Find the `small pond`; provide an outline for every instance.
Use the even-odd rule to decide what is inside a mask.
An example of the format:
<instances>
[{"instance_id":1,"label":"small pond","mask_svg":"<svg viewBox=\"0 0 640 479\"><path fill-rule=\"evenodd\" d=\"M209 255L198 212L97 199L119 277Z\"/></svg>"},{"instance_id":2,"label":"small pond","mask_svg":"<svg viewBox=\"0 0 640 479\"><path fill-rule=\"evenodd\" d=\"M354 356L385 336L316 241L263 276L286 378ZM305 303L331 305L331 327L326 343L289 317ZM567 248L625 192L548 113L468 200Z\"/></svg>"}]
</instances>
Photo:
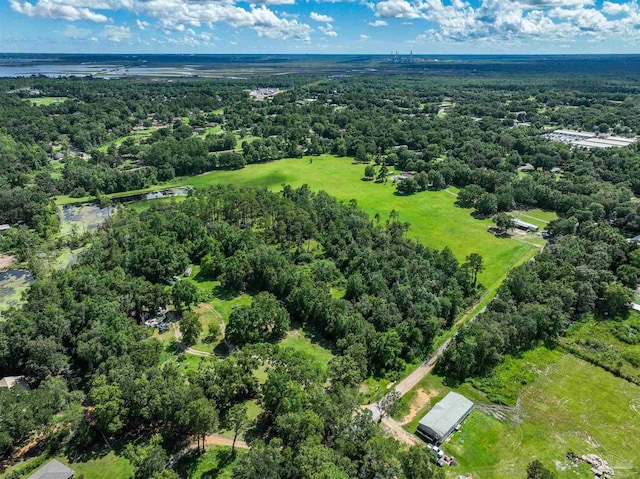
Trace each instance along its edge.
<instances>
[{"instance_id":1,"label":"small pond","mask_svg":"<svg viewBox=\"0 0 640 479\"><path fill-rule=\"evenodd\" d=\"M15 269L17 270L9 270L0 272L0 311L5 310L13 306L17 306L21 304L22 293L27 290L33 281L33 277L29 271Z\"/></svg>"},{"instance_id":2,"label":"small pond","mask_svg":"<svg viewBox=\"0 0 640 479\"><path fill-rule=\"evenodd\" d=\"M70 204L59 208L58 214L62 224L63 233L70 231L73 226L77 228L79 232L96 229L110 216L114 214L116 210L115 207L101 207L96 204Z\"/></svg>"}]
</instances>

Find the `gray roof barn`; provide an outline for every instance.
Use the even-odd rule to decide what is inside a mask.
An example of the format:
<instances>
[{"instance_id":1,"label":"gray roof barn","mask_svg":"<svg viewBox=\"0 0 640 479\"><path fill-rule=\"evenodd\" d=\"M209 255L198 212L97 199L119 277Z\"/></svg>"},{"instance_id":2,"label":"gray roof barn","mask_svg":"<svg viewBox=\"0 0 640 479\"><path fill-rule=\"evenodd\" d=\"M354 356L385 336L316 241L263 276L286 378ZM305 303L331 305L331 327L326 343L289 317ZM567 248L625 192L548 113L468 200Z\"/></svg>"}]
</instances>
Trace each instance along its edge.
<instances>
[{"instance_id":1,"label":"gray roof barn","mask_svg":"<svg viewBox=\"0 0 640 479\"><path fill-rule=\"evenodd\" d=\"M74 471L67 466L58 461L54 459L49 462L35 473L28 479L72 479L74 476Z\"/></svg>"},{"instance_id":2,"label":"gray roof barn","mask_svg":"<svg viewBox=\"0 0 640 479\"><path fill-rule=\"evenodd\" d=\"M454 392L449 392L446 396L431 409L420 421L418 427L418 433L427 439L438 444L442 443L465 418L466 418L473 408L473 403L462 395Z\"/></svg>"}]
</instances>

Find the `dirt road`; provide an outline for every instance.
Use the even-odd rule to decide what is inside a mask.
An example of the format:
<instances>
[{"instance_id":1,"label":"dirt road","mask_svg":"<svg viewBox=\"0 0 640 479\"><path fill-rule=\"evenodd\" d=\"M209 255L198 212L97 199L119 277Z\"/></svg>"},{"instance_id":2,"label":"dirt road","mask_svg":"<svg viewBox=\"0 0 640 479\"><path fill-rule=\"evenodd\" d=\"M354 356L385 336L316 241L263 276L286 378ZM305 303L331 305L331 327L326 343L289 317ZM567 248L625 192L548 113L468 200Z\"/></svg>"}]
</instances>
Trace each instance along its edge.
<instances>
[{"instance_id":1,"label":"dirt road","mask_svg":"<svg viewBox=\"0 0 640 479\"><path fill-rule=\"evenodd\" d=\"M428 374L433 370L438 359L442 356L455 335L447 340L434 352L434 354L420 364L412 373L396 384L392 391L389 392L397 391L402 397L412 389ZM389 417L384 417L382 421L381 425L386 432L400 441L410 445L420 444L420 442L416 436L404 430L399 422ZM455 323L454 328L457 328L465 322L471 321L486 309L485 307L474 313L475 308L484 301L488 293L486 293ZM378 421L380 417L380 410L377 403L372 403L362 407L371 410L374 421Z\"/></svg>"}]
</instances>

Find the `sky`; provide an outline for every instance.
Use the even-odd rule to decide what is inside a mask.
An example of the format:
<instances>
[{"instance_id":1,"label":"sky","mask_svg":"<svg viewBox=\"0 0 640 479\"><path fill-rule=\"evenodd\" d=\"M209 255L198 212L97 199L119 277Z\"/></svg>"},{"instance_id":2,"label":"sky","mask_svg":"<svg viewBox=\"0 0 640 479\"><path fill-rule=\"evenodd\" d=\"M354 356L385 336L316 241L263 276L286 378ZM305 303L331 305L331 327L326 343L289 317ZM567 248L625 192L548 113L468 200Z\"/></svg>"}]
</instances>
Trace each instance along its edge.
<instances>
[{"instance_id":1,"label":"sky","mask_svg":"<svg viewBox=\"0 0 640 479\"><path fill-rule=\"evenodd\" d=\"M414 0L254 0L250 2L234 0L0 0L0 52L85 53L387 53L394 51L417 54L640 53L640 8L637 0Z\"/></svg>"}]
</instances>

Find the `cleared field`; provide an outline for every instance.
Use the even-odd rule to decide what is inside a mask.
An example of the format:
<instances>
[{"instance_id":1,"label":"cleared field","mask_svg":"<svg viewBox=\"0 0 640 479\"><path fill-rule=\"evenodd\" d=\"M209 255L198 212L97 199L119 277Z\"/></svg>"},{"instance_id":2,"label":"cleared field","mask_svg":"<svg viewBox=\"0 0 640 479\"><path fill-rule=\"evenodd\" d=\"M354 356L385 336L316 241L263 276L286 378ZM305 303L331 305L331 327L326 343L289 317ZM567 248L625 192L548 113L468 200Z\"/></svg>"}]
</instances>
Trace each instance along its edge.
<instances>
[{"instance_id":1,"label":"cleared field","mask_svg":"<svg viewBox=\"0 0 640 479\"><path fill-rule=\"evenodd\" d=\"M631 310L627 318L596 319L592 317L573 325L566 336L560 341L570 350L591 362L630 380L640 385L640 313Z\"/></svg>"},{"instance_id":2,"label":"cleared field","mask_svg":"<svg viewBox=\"0 0 640 479\"><path fill-rule=\"evenodd\" d=\"M509 213L512 216L521 220L538 226L543 229L549 222L554 220L558 218L557 214L554 212L537 209L533 210L514 211Z\"/></svg>"},{"instance_id":3,"label":"cleared field","mask_svg":"<svg viewBox=\"0 0 640 479\"><path fill-rule=\"evenodd\" d=\"M277 191L284 183L297 187L307 183L314 191L323 190L341 200L356 199L360 207L372 216L379 214L383 223L393 209L399 212L400 220L411 223L410 236L429 246L440 249L448 246L461 261L472 252L481 253L485 262L485 269L480 275L480 280L486 287L492 287L512 267L531 256L536 248L532 245L515 239L497 238L486 231L492 220L479 220L472 218L470 209L462 209L455 206L456 196L446 191L424 192L409 196L395 195L395 186L362 181L364 165L352 163L349 159L326 155L318 157L295 159L285 159L270 163L248 166L244 169L232 171L216 171L174 182L179 186L189 185L200 187L229 183L248 186L264 186Z\"/></svg>"},{"instance_id":4,"label":"cleared field","mask_svg":"<svg viewBox=\"0 0 640 479\"><path fill-rule=\"evenodd\" d=\"M478 407L442 447L445 452L454 456L460 465L446 471L450 478L464 473L480 479L503 479L526 476L526 465L534 459L539 459L560 478L593 478L586 464L573 465L565 458L569 450L579 455L594 453L607 460L615 470L617 477L636 477L640 472L640 388L570 354L538 348L511 367L535 372L535 377L529 382L524 379L519 392L519 402L513 407L495 405ZM444 385L442 378L430 374L417 388L421 393L414 392L413 401L420 396L429 398L425 406L415 413L415 418L403 427L413 433L419 420L450 388ZM455 389L479 404L488 404L485 395L467 383ZM493 393L499 393L500 385L495 383Z\"/></svg>"},{"instance_id":5,"label":"cleared field","mask_svg":"<svg viewBox=\"0 0 640 479\"><path fill-rule=\"evenodd\" d=\"M301 329L293 329L288 332L286 337L279 343L280 346L285 347L290 347L297 351L301 351L314 359L312 360L324 370L326 370L328 363L334 356L330 350L319 343L316 336Z\"/></svg>"},{"instance_id":6,"label":"cleared field","mask_svg":"<svg viewBox=\"0 0 640 479\"><path fill-rule=\"evenodd\" d=\"M52 104L59 103L66 101L69 97L41 97L37 98L29 98L28 100L32 105L37 106L47 106Z\"/></svg>"}]
</instances>

